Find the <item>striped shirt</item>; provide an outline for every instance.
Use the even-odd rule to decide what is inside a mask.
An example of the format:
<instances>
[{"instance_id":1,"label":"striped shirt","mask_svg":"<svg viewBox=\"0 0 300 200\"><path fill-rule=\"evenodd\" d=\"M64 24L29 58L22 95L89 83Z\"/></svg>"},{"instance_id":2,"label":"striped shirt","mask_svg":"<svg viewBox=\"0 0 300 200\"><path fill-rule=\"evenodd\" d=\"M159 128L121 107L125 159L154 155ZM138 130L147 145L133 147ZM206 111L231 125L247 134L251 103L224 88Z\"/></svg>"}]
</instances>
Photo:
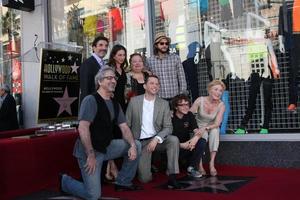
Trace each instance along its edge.
<instances>
[{"instance_id":1,"label":"striped shirt","mask_svg":"<svg viewBox=\"0 0 300 200\"><path fill-rule=\"evenodd\" d=\"M179 56L175 54L166 54L166 56L162 58L157 57L159 56L154 55L147 59L147 65L150 71L156 75L157 75L160 81L160 87L159 96L162 98L167 99L172 98L177 95L181 93L186 93L187 89L187 85L185 75L181 61Z\"/></svg>"}]
</instances>

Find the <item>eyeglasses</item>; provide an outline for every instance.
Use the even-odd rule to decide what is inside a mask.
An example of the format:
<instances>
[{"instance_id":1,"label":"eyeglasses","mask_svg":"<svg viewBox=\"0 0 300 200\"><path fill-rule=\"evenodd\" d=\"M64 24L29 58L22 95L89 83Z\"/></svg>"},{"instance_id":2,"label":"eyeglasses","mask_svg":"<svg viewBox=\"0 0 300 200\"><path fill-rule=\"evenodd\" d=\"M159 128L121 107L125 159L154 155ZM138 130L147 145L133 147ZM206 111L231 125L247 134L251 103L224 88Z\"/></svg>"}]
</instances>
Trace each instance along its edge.
<instances>
[{"instance_id":1,"label":"eyeglasses","mask_svg":"<svg viewBox=\"0 0 300 200\"><path fill-rule=\"evenodd\" d=\"M103 78L106 79L110 81L114 79L115 80L117 81L118 78L115 76L107 76Z\"/></svg>"},{"instance_id":2,"label":"eyeglasses","mask_svg":"<svg viewBox=\"0 0 300 200\"><path fill-rule=\"evenodd\" d=\"M183 103L181 104L177 104L177 106L189 106L191 104L187 103Z\"/></svg>"},{"instance_id":3,"label":"eyeglasses","mask_svg":"<svg viewBox=\"0 0 300 200\"><path fill-rule=\"evenodd\" d=\"M159 42L160 45L164 45L168 46L170 44L167 42Z\"/></svg>"}]
</instances>

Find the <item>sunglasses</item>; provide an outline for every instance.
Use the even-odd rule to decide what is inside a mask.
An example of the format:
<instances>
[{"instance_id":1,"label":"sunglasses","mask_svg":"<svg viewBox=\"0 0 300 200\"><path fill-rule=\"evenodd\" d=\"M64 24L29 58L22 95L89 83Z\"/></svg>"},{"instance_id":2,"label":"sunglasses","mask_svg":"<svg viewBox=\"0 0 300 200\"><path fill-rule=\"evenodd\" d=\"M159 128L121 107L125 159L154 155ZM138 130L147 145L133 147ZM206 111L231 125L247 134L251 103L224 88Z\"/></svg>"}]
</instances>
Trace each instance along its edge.
<instances>
[{"instance_id":1,"label":"sunglasses","mask_svg":"<svg viewBox=\"0 0 300 200\"><path fill-rule=\"evenodd\" d=\"M167 42L159 42L160 45L164 45L168 46L170 44Z\"/></svg>"}]
</instances>

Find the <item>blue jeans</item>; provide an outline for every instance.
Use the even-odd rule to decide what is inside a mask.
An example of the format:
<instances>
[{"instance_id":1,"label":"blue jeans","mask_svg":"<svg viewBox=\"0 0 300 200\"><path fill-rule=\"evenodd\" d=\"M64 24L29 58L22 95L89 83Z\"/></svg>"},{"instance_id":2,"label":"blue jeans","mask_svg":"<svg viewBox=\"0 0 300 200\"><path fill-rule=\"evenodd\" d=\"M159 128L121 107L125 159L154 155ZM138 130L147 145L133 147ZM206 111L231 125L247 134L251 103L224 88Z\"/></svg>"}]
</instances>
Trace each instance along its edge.
<instances>
[{"instance_id":1,"label":"blue jeans","mask_svg":"<svg viewBox=\"0 0 300 200\"><path fill-rule=\"evenodd\" d=\"M81 143L76 145L78 146L74 148L80 149L81 152L77 151L77 158L81 172L83 183L69 176L65 175L62 178L62 190L66 192L74 195L84 199L93 200L98 200L101 196L101 172L103 161L108 160L114 159L120 157L124 158L121 170L120 170L116 179L116 184L126 186L132 185L132 180L135 176L138 163L141 152L141 145L139 141L135 140L137 148L137 159L132 161L128 159L128 151L130 147L126 141L122 139L113 139L107 149L106 153L95 152L96 160L97 160L96 169L94 174L88 174L85 169L86 159L87 158L85 154L84 149Z\"/></svg>"}]
</instances>

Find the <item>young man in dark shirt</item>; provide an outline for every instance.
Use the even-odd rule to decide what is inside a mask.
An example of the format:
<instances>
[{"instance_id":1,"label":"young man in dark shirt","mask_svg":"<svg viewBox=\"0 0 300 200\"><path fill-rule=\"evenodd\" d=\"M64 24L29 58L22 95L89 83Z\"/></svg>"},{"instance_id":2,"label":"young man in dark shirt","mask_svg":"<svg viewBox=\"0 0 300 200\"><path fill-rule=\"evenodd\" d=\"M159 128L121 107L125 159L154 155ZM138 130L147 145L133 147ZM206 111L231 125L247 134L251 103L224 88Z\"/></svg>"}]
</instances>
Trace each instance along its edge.
<instances>
[{"instance_id":1,"label":"young man in dark shirt","mask_svg":"<svg viewBox=\"0 0 300 200\"><path fill-rule=\"evenodd\" d=\"M198 178L202 176L198 170L199 163L205 150L206 140L202 138L202 134L204 130L199 129L193 114L189 111L190 105L190 99L185 95L181 94L174 97L172 101L172 106L174 113L172 118L173 130L173 135L177 136L179 140L180 144L180 151L179 160L182 161L187 158L188 166L187 171L189 175L193 177Z\"/></svg>"}]
</instances>

